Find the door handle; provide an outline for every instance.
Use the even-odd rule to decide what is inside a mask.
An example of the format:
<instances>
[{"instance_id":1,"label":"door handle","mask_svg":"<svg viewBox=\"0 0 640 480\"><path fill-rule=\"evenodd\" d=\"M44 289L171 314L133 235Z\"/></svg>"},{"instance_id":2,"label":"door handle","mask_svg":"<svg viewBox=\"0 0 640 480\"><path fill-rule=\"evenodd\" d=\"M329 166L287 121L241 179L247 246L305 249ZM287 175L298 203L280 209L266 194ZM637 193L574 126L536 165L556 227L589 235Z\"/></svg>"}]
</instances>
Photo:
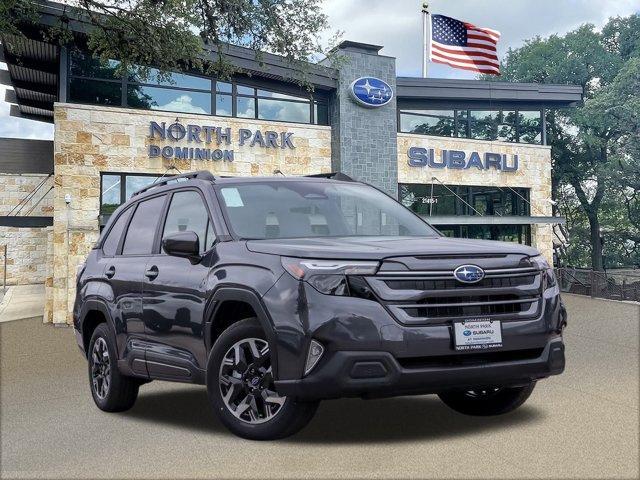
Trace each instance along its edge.
<instances>
[{"instance_id":1,"label":"door handle","mask_svg":"<svg viewBox=\"0 0 640 480\"><path fill-rule=\"evenodd\" d=\"M111 278L115 275L115 268L114 266L110 266L105 272L105 276L110 279Z\"/></svg>"},{"instance_id":2,"label":"door handle","mask_svg":"<svg viewBox=\"0 0 640 480\"><path fill-rule=\"evenodd\" d=\"M158 276L159 272L158 268L154 265L145 271L145 276L151 280L155 279Z\"/></svg>"}]
</instances>

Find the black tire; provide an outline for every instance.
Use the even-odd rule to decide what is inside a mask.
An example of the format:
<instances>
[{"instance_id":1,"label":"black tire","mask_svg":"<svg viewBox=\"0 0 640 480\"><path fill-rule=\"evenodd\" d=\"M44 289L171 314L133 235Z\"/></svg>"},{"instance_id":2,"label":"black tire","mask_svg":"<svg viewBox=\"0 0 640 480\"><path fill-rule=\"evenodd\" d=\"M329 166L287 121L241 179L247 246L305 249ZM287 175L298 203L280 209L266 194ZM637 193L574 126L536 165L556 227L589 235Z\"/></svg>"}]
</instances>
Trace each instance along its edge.
<instances>
[{"instance_id":1,"label":"black tire","mask_svg":"<svg viewBox=\"0 0 640 480\"><path fill-rule=\"evenodd\" d=\"M442 392L438 395L444 403L454 410L465 415L480 416L491 416L509 413L524 404L531 394L537 382L532 382L528 385L520 387L491 387L493 388L481 387L476 390L462 391L452 391Z\"/></svg>"},{"instance_id":2,"label":"black tire","mask_svg":"<svg viewBox=\"0 0 640 480\"><path fill-rule=\"evenodd\" d=\"M88 370L91 393L95 403L101 410L109 412L120 412L130 409L134 404L137 398L140 382L133 378L122 375L118 369L115 342L112 334L107 324L101 323L95 330L89 343L88 356ZM103 362L96 361L100 348L107 346L103 349L107 356L108 367L104 365L105 358L102 354ZM107 382L105 389L105 378ZM98 343L98 350L95 349Z\"/></svg>"},{"instance_id":3,"label":"black tire","mask_svg":"<svg viewBox=\"0 0 640 480\"><path fill-rule=\"evenodd\" d=\"M210 401L216 414L224 425L232 432L241 437L254 440L271 440L284 438L297 432L309 423L318 408L318 402L299 402L289 398L277 396L270 371L270 364L268 346L264 332L257 318L247 318L232 325L222 333L215 343L209 355L207 366L207 388ZM238 351L242 350L242 361L230 364L230 355L235 356L235 346L241 344ZM260 356L253 356L247 342L252 342L261 344ZM223 388L229 397L229 406L223 397ZM269 399L274 397L274 393L279 403L272 403ZM275 414L271 413L272 405L277 405ZM241 411L246 413L231 413L234 406L236 412ZM255 384L250 382L259 378ZM240 404L244 404L243 410ZM226 357L227 362L223 365Z\"/></svg>"}]
</instances>

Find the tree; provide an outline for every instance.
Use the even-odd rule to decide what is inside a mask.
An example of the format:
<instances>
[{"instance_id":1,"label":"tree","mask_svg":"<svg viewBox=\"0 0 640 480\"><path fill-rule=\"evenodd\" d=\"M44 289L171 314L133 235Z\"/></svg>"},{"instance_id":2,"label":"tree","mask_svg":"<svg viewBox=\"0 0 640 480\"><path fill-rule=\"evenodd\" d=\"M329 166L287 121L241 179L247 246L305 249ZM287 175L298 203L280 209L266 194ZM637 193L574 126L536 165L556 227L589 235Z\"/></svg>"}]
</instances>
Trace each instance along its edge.
<instances>
[{"instance_id":1,"label":"tree","mask_svg":"<svg viewBox=\"0 0 640 480\"><path fill-rule=\"evenodd\" d=\"M591 267L599 270L604 267L601 237L604 230L607 240L607 250L635 252L635 259L627 258L627 263L638 263L640 195L638 140L640 133L639 115L640 109L640 16L634 15L624 18L611 18L601 31L588 23L563 36L553 35L547 38L537 37L526 42L521 48L509 50L502 63L502 80L519 82L564 83L581 85L584 89L585 105L569 110L550 110L547 115L549 142L552 146L553 174L552 178L554 198L560 193L575 195L580 212L572 211L572 217L578 224L569 225L572 239L584 231L580 223L581 219L587 220ZM606 220L612 224L603 224L603 211ZM616 212L624 215L624 222L619 217ZM580 239L575 248L580 248Z\"/></svg>"},{"instance_id":2,"label":"tree","mask_svg":"<svg viewBox=\"0 0 640 480\"><path fill-rule=\"evenodd\" d=\"M327 17L322 13L319 0L77 0L77 7L67 7L58 24L44 32L49 38L63 43L69 39L68 23L70 19L79 16L91 24L92 28L88 36L88 49L103 60L118 59L123 70L135 65L156 67L163 79L168 79L168 72L193 69L225 79L239 70L224 57L229 44L242 46L255 50L257 61L261 61L260 51L267 51L284 57L294 69L296 80L306 85L307 61L322 52L318 33L327 28ZM0 31L19 36L25 23L38 21L38 3L25 0L0 0ZM143 76L150 74L148 69L141 72Z\"/></svg>"}]
</instances>

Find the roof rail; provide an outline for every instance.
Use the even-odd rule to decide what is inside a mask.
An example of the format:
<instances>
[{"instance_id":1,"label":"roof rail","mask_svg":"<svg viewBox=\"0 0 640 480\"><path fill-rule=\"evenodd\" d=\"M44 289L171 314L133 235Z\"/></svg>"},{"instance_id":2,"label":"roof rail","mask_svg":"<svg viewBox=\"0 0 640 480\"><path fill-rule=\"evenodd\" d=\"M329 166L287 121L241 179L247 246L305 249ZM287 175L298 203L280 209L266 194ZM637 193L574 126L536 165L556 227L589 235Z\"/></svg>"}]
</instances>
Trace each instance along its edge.
<instances>
[{"instance_id":1,"label":"roof rail","mask_svg":"<svg viewBox=\"0 0 640 480\"><path fill-rule=\"evenodd\" d=\"M345 174L341 172L331 172L329 173L325 173L305 175L305 177L318 178L323 178L351 182L357 181Z\"/></svg>"},{"instance_id":2,"label":"roof rail","mask_svg":"<svg viewBox=\"0 0 640 480\"><path fill-rule=\"evenodd\" d=\"M215 182L215 177L211 172L207 171L199 171L177 175L166 177L161 177L152 184L137 191L132 194L132 197L138 195L156 187L167 185L168 183L182 179L190 180L191 179L200 179L212 182Z\"/></svg>"}]
</instances>

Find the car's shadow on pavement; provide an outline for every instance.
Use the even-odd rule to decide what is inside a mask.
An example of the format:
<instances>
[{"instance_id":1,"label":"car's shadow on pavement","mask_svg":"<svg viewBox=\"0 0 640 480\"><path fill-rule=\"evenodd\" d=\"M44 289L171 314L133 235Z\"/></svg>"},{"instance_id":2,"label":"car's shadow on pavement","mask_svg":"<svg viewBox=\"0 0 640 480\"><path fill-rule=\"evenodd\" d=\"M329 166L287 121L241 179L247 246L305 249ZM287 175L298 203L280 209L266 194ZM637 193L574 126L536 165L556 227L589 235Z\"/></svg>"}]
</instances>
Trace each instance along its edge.
<instances>
[{"instance_id":1,"label":"car's shadow on pavement","mask_svg":"<svg viewBox=\"0 0 640 480\"><path fill-rule=\"evenodd\" d=\"M449 409L435 395L430 396L401 397L379 400L342 399L322 402L315 417L308 426L299 433L284 441L294 443L371 443L452 438L541 421L545 412L535 407L524 405L511 414L494 417L470 417L459 414ZM141 393L134 408L123 415L158 424L164 424L205 433L228 433L226 429L212 412L205 388L189 389Z\"/></svg>"}]
</instances>

